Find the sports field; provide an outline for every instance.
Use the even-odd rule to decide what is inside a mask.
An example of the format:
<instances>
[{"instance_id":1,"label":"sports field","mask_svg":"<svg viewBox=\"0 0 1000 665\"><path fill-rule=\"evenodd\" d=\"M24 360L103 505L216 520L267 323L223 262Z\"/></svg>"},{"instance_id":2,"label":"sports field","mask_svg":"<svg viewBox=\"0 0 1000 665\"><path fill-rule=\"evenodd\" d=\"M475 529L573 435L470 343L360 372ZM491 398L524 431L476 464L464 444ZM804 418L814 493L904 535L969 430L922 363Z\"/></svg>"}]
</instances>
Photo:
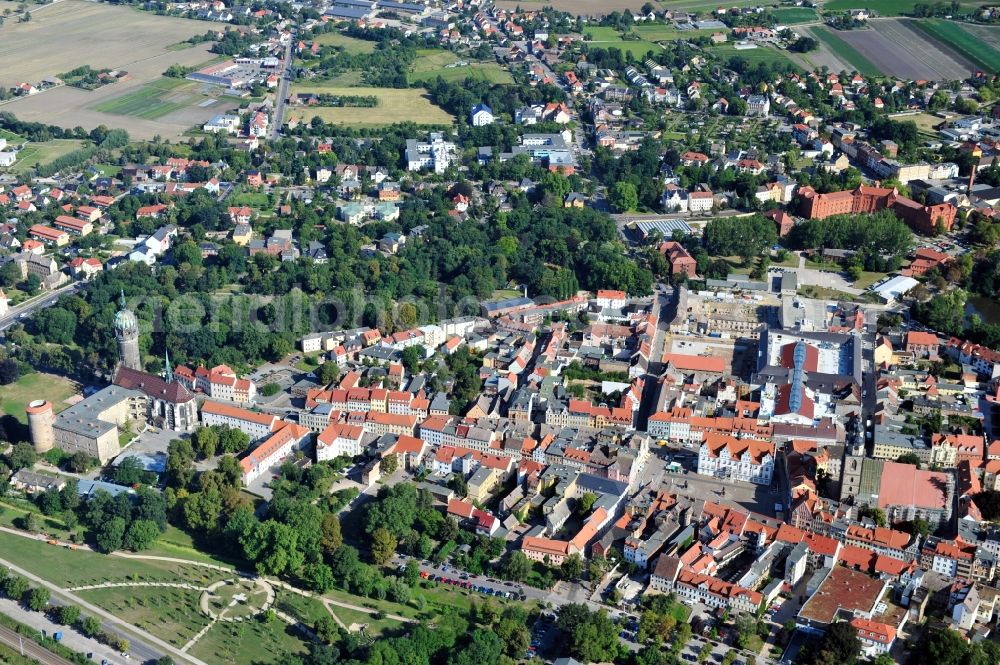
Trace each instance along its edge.
<instances>
[{"instance_id":1,"label":"sports field","mask_svg":"<svg viewBox=\"0 0 1000 665\"><path fill-rule=\"evenodd\" d=\"M863 75L868 76L879 76L883 73L876 65L859 51L845 41L835 32L825 27L815 26L810 29L814 36L834 53L840 59Z\"/></svg>"},{"instance_id":2,"label":"sports field","mask_svg":"<svg viewBox=\"0 0 1000 665\"><path fill-rule=\"evenodd\" d=\"M128 7L78 0L64 0L39 8L28 24L9 20L0 29L0 85L8 86L20 81L37 81L83 65L127 71L129 76L125 80L91 92L63 86L5 104L3 109L16 114L21 120L49 123L68 128L79 126L89 129L102 125L121 127L135 137L148 139L158 134L165 137L179 136L193 125L201 123L224 109L217 105L187 107L151 120L140 115L120 116L105 113L93 108L160 79L169 65L199 66L215 57L209 53L210 43L204 43L180 50L172 50L185 39L206 32L208 24L200 21L159 16Z\"/></svg>"},{"instance_id":3,"label":"sports field","mask_svg":"<svg viewBox=\"0 0 1000 665\"><path fill-rule=\"evenodd\" d=\"M433 80L440 77L447 81L457 81L469 79L484 80L494 83L511 84L513 80L508 71L494 62L471 62L461 59L452 52L439 49L421 49L411 68L409 78L410 82L424 82Z\"/></svg>"},{"instance_id":4,"label":"sports field","mask_svg":"<svg viewBox=\"0 0 1000 665\"><path fill-rule=\"evenodd\" d=\"M193 88L198 86L186 80L165 77L119 97L114 98L92 107L96 110L106 113L130 116L154 120L173 112L186 107L189 103L185 95L171 95L174 90L185 86ZM176 98L185 101L171 101Z\"/></svg>"},{"instance_id":5,"label":"sports field","mask_svg":"<svg viewBox=\"0 0 1000 665\"><path fill-rule=\"evenodd\" d=\"M957 52L962 56L983 69L988 73L995 73L1000 71L1000 51L984 41L957 23L940 19L927 19L908 22L910 25L925 33L931 38L938 41Z\"/></svg>"},{"instance_id":6,"label":"sports field","mask_svg":"<svg viewBox=\"0 0 1000 665\"><path fill-rule=\"evenodd\" d=\"M424 89L419 88L399 89L363 87L342 87L307 84L293 87L292 93L322 93L334 95L374 96L378 97L378 104L375 108L328 107L301 109L289 109L289 116L309 121L312 117L319 117L328 123L367 127L383 126L397 123L410 122L426 125L450 125L453 121L452 116L430 102Z\"/></svg>"}]
</instances>

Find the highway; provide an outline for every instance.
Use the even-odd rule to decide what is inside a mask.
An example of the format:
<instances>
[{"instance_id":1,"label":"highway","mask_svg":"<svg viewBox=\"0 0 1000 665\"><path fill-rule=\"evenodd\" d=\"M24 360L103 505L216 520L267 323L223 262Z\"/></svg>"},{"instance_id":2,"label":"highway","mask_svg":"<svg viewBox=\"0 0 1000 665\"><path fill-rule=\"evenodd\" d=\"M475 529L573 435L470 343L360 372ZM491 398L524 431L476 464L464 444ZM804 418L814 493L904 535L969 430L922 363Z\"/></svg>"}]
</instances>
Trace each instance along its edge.
<instances>
[{"instance_id":1,"label":"highway","mask_svg":"<svg viewBox=\"0 0 1000 665\"><path fill-rule=\"evenodd\" d=\"M0 626L0 641L9 646L15 651L35 660L43 665L73 665L71 662L49 651L36 643L29 638L21 636L16 632L4 626Z\"/></svg>"}]
</instances>

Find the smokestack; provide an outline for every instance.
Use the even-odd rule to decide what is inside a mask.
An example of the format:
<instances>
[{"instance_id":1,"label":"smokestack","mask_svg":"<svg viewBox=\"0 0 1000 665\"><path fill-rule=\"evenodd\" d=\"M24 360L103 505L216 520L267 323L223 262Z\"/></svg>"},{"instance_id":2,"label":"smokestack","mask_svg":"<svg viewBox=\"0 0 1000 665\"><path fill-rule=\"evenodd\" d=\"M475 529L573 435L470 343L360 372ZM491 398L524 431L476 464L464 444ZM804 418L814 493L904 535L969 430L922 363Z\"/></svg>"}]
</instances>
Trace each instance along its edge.
<instances>
[{"instance_id":1,"label":"smokestack","mask_svg":"<svg viewBox=\"0 0 1000 665\"><path fill-rule=\"evenodd\" d=\"M969 178L968 188L967 195L971 196L975 179L977 169L975 163L971 166Z\"/></svg>"}]
</instances>

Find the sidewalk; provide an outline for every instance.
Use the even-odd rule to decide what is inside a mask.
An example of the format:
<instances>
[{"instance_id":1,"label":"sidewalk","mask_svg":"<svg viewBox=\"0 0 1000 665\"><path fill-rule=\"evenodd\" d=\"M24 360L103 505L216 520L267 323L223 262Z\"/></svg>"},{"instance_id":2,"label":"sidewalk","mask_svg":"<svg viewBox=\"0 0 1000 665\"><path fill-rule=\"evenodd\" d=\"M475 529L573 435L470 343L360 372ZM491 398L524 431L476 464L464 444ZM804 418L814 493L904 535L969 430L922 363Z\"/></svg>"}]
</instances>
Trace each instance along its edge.
<instances>
[{"instance_id":1,"label":"sidewalk","mask_svg":"<svg viewBox=\"0 0 1000 665\"><path fill-rule=\"evenodd\" d=\"M49 637L60 631L64 634L60 643L73 650L84 654L93 653L98 662L103 659L116 664L125 661L117 651L95 640L84 636L71 628L59 625L49 620L45 614L28 610L11 600L2 597L0 601L0 612L12 618L21 623L46 632Z\"/></svg>"}]
</instances>

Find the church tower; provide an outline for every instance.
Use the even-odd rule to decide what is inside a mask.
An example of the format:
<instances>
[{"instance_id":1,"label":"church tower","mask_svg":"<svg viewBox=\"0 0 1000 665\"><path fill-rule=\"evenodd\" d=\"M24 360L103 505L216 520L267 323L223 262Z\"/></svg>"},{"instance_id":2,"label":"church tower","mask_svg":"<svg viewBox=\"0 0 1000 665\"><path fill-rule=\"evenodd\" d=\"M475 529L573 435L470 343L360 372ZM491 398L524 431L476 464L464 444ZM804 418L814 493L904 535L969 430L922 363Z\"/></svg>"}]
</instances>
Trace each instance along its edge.
<instances>
[{"instance_id":1,"label":"church tower","mask_svg":"<svg viewBox=\"0 0 1000 665\"><path fill-rule=\"evenodd\" d=\"M119 363L131 369L142 370L140 357L138 321L134 313L128 309L123 290L120 299L120 308L115 317L114 326L118 349Z\"/></svg>"}]
</instances>

